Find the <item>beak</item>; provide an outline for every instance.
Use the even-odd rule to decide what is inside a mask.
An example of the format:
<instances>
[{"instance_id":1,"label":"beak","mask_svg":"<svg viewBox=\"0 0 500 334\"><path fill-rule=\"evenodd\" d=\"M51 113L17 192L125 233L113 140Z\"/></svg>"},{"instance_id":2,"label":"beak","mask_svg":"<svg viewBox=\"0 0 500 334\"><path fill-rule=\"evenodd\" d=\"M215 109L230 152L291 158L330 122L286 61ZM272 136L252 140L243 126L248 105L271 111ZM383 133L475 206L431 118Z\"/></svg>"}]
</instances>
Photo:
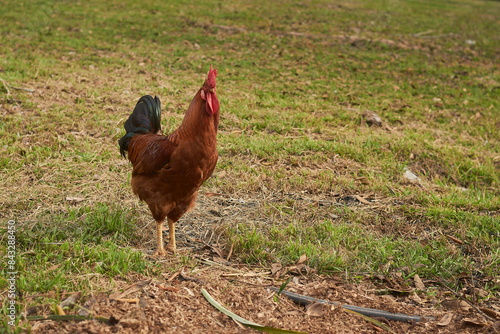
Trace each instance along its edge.
<instances>
[{"instance_id":1,"label":"beak","mask_svg":"<svg viewBox=\"0 0 500 334\"><path fill-rule=\"evenodd\" d=\"M215 88L212 88L210 89L209 90L210 93L215 93Z\"/></svg>"}]
</instances>

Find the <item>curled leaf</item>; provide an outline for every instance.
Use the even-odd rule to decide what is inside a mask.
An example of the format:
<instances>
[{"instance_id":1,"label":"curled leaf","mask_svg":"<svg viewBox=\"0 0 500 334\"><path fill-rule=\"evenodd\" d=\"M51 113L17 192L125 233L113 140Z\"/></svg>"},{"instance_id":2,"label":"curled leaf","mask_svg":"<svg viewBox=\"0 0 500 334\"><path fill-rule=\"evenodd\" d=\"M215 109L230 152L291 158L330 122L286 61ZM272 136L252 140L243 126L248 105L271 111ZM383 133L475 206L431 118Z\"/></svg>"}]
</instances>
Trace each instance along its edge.
<instances>
[{"instance_id":1,"label":"curled leaf","mask_svg":"<svg viewBox=\"0 0 500 334\"><path fill-rule=\"evenodd\" d=\"M322 317L324 314L324 305L326 304L318 303L313 303L306 306L306 314L313 317Z\"/></svg>"},{"instance_id":2,"label":"curled leaf","mask_svg":"<svg viewBox=\"0 0 500 334\"><path fill-rule=\"evenodd\" d=\"M444 327L445 326L449 325L454 316L454 314L450 312L450 313L445 314L436 324L436 325Z\"/></svg>"}]
</instances>

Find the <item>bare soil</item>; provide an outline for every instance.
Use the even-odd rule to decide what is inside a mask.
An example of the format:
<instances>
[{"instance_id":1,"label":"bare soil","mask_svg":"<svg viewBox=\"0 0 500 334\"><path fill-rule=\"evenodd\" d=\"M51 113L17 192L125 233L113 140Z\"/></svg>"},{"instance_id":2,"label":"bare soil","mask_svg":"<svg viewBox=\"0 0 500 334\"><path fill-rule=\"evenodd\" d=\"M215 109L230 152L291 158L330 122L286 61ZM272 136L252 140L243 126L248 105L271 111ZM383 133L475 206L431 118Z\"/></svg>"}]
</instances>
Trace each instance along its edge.
<instances>
[{"instance_id":1,"label":"bare soil","mask_svg":"<svg viewBox=\"0 0 500 334\"><path fill-rule=\"evenodd\" d=\"M32 322L32 333L237 333L258 332L249 328L244 328L209 304L200 292L202 288L206 289L216 301L234 313L248 320L265 326L310 333L378 333L384 330L365 320L362 316L345 311L341 306L325 305L319 309L310 310L306 307L296 304L283 295L277 296L269 287L279 288L284 281L283 277L293 277L285 289L288 291L337 303L352 305L405 314L433 317L433 321L422 320L418 323L395 322L376 318L397 333L497 333L500 328L500 305L494 300L482 301L478 306L490 310L489 315L497 317L496 322L487 321L465 302L459 300L450 292L429 280L423 280L423 285L436 287L434 294L430 295L418 291L397 272L381 276L358 275L356 279L346 279L344 275L318 275L304 263L286 267L275 264L269 268L245 265L232 258L228 250L217 245L209 246L200 239L193 239L192 245L196 250L181 249L179 253L158 261L167 268L180 257L188 254L200 262L192 272L185 268L173 273L166 270L159 277L154 279L135 274L115 281L116 286L112 290L85 295L74 294L75 303L66 310L67 314L87 314L75 305L82 305L94 315L113 319L112 325L93 320L64 322L48 320ZM27 308L26 315L52 315L52 305Z\"/></svg>"}]
</instances>

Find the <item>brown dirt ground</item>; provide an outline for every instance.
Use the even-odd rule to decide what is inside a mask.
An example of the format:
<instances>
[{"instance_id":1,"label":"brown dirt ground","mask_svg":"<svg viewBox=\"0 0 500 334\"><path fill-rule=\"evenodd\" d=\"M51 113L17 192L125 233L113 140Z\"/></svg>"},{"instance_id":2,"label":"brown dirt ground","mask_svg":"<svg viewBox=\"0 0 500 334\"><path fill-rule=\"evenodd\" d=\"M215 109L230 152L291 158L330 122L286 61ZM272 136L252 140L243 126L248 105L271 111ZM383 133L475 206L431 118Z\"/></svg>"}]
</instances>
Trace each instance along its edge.
<instances>
[{"instance_id":1,"label":"brown dirt ground","mask_svg":"<svg viewBox=\"0 0 500 334\"><path fill-rule=\"evenodd\" d=\"M283 272L294 278L286 287L288 291L340 303L378 309L391 312L434 317L436 321L430 322L410 323L382 321L397 333L497 333L500 328L500 316L495 323L483 321L476 311L463 302L457 301L451 294L439 288L434 297L415 292L413 288L404 288L398 282L399 275L391 275L372 278L366 276L357 282L347 281L341 276L318 276L307 266L291 266L272 275L270 270L228 261L220 257L221 248L206 246L194 252L200 264L191 272L180 271L175 273L164 272L161 278L152 279L138 275L130 275L124 280L117 280L115 290L83 296L77 294L75 304L85 306L93 315L118 319L118 324L110 325L95 321L69 322L44 321L32 322L32 333L244 333L257 331L248 328L244 328L209 304L199 290L205 288L217 302L238 315L261 325L310 333L376 333L384 331L359 316L345 311L339 306L324 306L322 312L310 314L305 307L296 304L281 294L276 302L271 286L279 288L284 280L279 278ZM26 315L51 315L51 307L47 305L26 309ZM489 302L479 305L500 313L500 305ZM448 313L452 318L448 325L437 325ZM68 307L66 314L78 314L79 307ZM466 319L473 319L481 325L473 325Z\"/></svg>"}]
</instances>

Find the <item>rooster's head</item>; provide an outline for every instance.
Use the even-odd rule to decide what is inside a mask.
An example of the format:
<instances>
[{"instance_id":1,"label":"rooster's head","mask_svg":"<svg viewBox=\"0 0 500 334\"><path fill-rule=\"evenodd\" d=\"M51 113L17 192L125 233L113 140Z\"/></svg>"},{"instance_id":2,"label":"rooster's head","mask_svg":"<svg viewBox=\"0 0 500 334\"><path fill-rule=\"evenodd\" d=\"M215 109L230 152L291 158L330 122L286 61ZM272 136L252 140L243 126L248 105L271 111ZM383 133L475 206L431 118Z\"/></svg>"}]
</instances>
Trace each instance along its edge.
<instances>
[{"instance_id":1,"label":"rooster's head","mask_svg":"<svg viewBox=\"0 0 500 334\"><path fill-rule=\"evenodd\" d=\"M217 69L212 69L212 64L211 66L207 78L201 90L201 98L206 101L206 110L208 114L213 115L219 111L219 102L216 93L216 81L215 81L217 74Z\"/></svg>"}]
</instances>

